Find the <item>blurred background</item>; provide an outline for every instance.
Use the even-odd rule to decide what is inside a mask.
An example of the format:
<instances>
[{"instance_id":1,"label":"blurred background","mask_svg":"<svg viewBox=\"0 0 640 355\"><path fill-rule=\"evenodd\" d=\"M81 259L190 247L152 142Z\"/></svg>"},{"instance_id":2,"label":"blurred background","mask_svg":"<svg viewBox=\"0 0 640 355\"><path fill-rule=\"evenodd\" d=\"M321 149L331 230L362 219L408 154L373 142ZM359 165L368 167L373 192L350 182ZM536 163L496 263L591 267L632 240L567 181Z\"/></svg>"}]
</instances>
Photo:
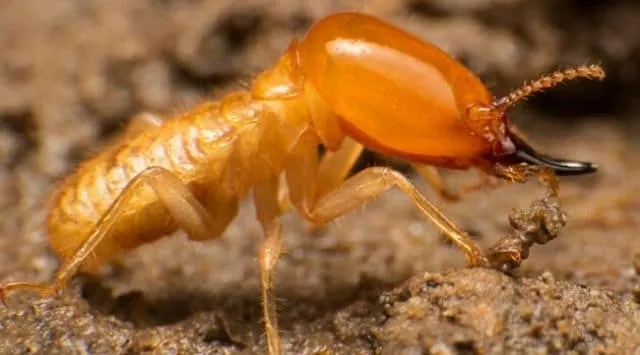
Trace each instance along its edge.
<instances>
[{"instance_id":1,"label":"blurred background","mask_svg":"<svg viewBox=\"0 0 640 355\"><path fill-rule=\"evenodd\" d=\"M290 353L471 353L599 351L626 354L639 349L640 260L634 268L634 256L639 254L640 186L640 3L633 0L395 0L340 1L264 0L94 0L76 1L0 0L0 280L49 280L58 263L48 249L43 224L46 198L57 181L119 132L130 117L141 110L170 115L204 99L214 99L251 81L251 77L274 62L295 36L299 37L317 20L336 11L359 11L376 15L438 45L476 72L497 97L552 70L599 62L608 73L605 82L576 81L529 99L510 114L538 147L551 154L599 163L601 170L592 176L561 179L561 196L570 221L558 239L535 250L514 277L486 271L459 270L464 260L398 191L388 192L363 210L313 233L295 214L284 217L287 252L279 266L276 290L280 298L284 343ZM178 234L123 257L102 278L79 278L64 294L49 301L21 294L11 298L12 307L0 310L0 353L259 353L264 346L261 322L256 254L262 237L248 203L236 222L221 239L196 246ZM427 193L485 246L508 232L507 213L543 196L543 189L534 182L521 186L487 188L467 194L460 203L447 203L431 192ZM474 172L443 172L454 189L478 180ZM386 158L367 153L359 166L390 163ZM420 280L435 279L431 284L452 286L443 290L422 291Z\"/></svg>"}]
</instances>

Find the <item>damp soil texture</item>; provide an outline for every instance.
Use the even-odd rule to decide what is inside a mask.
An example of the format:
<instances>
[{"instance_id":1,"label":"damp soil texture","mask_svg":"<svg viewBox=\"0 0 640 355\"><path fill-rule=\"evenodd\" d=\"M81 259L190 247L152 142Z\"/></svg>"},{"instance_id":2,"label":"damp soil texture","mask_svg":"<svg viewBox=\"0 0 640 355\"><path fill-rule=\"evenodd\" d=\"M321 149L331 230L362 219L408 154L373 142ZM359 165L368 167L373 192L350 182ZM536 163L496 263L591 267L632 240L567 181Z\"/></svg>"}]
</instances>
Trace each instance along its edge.
<instances>
[{"instance_id":1,"label":"damp soil texture","mask_svg":"<svg viewBox=\"0 0 640 355\"><path fill-rule=\"evenodd\" d=\"M609 74L604 82L575 82L527 101L511 114L538 148L556 155L597 162L601 168L594 175L562 178L560 194L568 223L553 242L532 248L530 257L513 273L466 267L462 257L399 191L389 191L362 209L324 228L311 230L294 212L283 217L286 251L278 265L276 281L282 341L287 354L636 354L640 353L640 131L640 26L638 1L416 0L411 1L179 0L99 0L71 1L5 0L0 2L0 280L49 281L59 264L46 244L45 200L57 182L119 132L129 117L142 111L170 114L244 83L278 57L293 36L300 36L314 21L335 11L354 10L375 14L441 46L474 70L497 95L553 69L588 63L601 63ZM248 354L265 352L257 257L262 236L251 205L245 202L237 220L220 239L204 243L189 242L181 232L124 255L98 276L78 276L60 295L44 299L23 292L10 295L7 308L0 308L0 354ZM421 189L485 247L509 233L508 213L544 196L544 189L534 181L520 185L503 184L466 193L460 202L444 201L412 175ZM479 179L474 172L443 172L449 184L458 189ZM360 165L389 164L404 170L402 164L368 152Z\"/></svg>"}]
</instances>

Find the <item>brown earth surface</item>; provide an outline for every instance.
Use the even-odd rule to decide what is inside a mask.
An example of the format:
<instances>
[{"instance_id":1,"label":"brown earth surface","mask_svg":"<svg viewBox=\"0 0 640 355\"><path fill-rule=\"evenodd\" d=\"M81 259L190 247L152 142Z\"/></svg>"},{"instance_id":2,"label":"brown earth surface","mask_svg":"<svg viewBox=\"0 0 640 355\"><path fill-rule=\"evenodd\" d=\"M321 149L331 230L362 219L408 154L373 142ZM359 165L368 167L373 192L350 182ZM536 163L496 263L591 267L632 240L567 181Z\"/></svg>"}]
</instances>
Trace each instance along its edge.
<instances>
[{"instance_id":1,"label":"brown earth surface","mask_svg":"<svg viewBox=\"0 0 640 355\"><path fill-rule=\"evenodd\" d=\"M287 354L500 354L507 353L640 354L640 140L639 90L640 86L640 5L636 1L416 0L412 1L178 0L100 0L74 1L0 0L0 280L50 280L59 263L47 247L42 201L60 178L119 131L128 117L143 110L169 114L235 85L274 61L293 35L301 35L312 22L336 10L361 10L380 16L441 45L479 74L497 95L555 68L594 62L602 62L609 75L604 83L573 83L531 100L512 114L539 147L550 153L600 163L598 174L562 179L560 194L569 219L559 238L536 248L522 267L509 275L493 270L464 268L463 259L398 191L390 191L358 211L325 228L312 231L293 213L284 217L286 253L278 265L276 282L282 338ZM265 345L260 308L257 254L262 235L248 202L236 221L220 239L205 243L190 242L180 233L123 256L100 277L79 276L61 295L47 299L19 292L8 298L9 307L0 309L0 354L171 354L264 353ZM535 181L522 185L507 185L468 193L462 202L446 203L430 192L426 193L486 247L510 231L507 216L513 207L524 207L545 193ZM458 188L477 179L473 172L444 172L448 182ZM370 154L361 165L386 161Z\"/></svg>"}]
</instances>

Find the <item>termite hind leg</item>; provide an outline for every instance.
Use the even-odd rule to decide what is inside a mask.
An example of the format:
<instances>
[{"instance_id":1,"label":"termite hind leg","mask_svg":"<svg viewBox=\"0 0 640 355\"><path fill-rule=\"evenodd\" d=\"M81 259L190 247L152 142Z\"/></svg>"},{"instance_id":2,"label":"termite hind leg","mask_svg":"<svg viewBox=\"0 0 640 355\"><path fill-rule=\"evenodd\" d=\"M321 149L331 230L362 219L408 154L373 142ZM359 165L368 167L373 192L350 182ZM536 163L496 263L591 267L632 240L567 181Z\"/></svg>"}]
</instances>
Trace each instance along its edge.
<instances>
[{"instance_id":1,"label":"termite hind leg","mask_svg":"<svg viewBox=\"0 0 640 355\"><path fill-rule=\"evenodd\" d=\"M340 186L320 198L314 203L310 204L308 210L303 212L308 219L315 223L324 224L355 209L367 201L395 186L402 190L417 206L424 216L440 228L448 238L464 252L469 263L474 266L488 266L488 261L481 250L467 233L462 230L448 218L431 202L405 177L400 173L390 168L378 167L373 167L364 170L343 182Z\"/></svg>"},{"instance_id":2,"label":"termite hind leg","mask_svg":"<svg viewBox=\"0 0 640 355\"><path fill-rule=\"evenodd\" d=\"M279 180L274 178L253 188L257 216L263 228L266 238L262 244L259 257L261 277L262 301L263 311L269 355L281 355L281 350L277 316L276 299L274 287L274 271L278 260L282 252L281 227L278 218L281 212L278 197Z\"/></svg>"},{"instance_id":3,"label":"termite hind leg","mask_svg":"<svg viewBox=\"0 0 640 355\"><path fill-rule=\"evenodd\" d=\"M127 210L131 198L136 196L140 188L147 186L151 187L177 224L181 228L196 239L206 239L210 237L208 232L214 228L213 223L206 210L195 197L179 179L169 171L159 167L152 167L143 171L133 178L114 202L99 220L91 234L70 259L66 259L55 275L52 283L48 286L26 282L18 282L10 283L0 286L0 298L4 298L8 292L20 289L35 291L43 296L49 296L55 294L65 287L70 278L74 276L84 262L108 236L112 229Z\"/></svg>"}]
</instances>

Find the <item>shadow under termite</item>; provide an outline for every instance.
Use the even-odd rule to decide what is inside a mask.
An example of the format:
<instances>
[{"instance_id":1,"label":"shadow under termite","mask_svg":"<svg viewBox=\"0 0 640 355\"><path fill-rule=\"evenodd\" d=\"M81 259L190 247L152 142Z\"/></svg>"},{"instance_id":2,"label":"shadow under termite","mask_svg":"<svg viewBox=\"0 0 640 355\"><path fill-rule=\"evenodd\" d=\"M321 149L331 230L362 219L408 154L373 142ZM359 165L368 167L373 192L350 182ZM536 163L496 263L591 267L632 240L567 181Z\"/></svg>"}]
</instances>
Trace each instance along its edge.
<instances>
[{"instance_id":1,"label":"shadow under termite","mask_svg":"<svg viewBox=\"0 0 640 355\"><path fill-rule=\"evenodd\" d=\"M130 324L136 329L141 330L164 326L180 326L198 322L200 318L214 315L215 320L202 335L203 341L220 345L242 348L258 343L263 334L262 326L263 321L258 289L246 291L231 287L228 291L195 291L175 288L165 295L158 297L147 297L143 292L133 291L115 297L102 278L83 274L80 278L81 288L81 296L95 312L105 316L112 316L121 321ZM381 319L383 312L378 303L379 294L392 289L397 285L363 276L359 283L349 286L343 285L324 292L325 296L320 299L306 299L295 292L293 288L279 289L281 302L278 316L284 332L295 328L295 324L302 322L308 324L318 320L322 324L335 324L330 331L340 331L340 323L344 328L354 326L354 322L343 320L353 312L351 304L364 302L368 304L368 312L375 312L374 319ZM346 334L353 330L341 330Z\"/></svg>"}]
</instances>

